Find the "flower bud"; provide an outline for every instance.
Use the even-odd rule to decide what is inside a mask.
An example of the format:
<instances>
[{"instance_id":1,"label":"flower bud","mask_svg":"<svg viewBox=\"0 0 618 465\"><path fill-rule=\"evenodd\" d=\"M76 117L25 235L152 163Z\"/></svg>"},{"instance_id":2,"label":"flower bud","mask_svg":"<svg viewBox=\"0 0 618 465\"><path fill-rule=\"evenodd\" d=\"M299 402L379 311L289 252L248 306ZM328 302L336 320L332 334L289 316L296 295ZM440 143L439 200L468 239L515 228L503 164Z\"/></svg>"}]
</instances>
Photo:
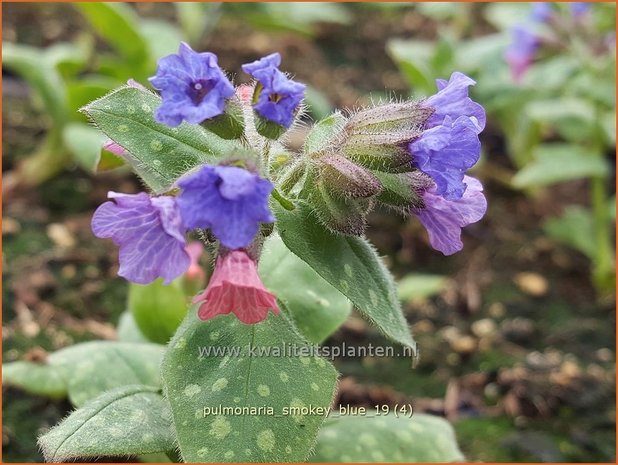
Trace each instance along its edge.
<instances>
[{"instance_id":1,"label":"flower bud","mask_svg":"<svg viewBox=\"0 0 618 465\"><path fill-rule=\"evenodd\" d=\"M342 148L344 156L370 169L394 173L410 171L414 164L407 148L408 143L422 134L425 121L431 116L433 109L421 106L418 102L407 102L382 105L355 113L349 119L345 128L347 135Z\"/></svg>"},{"instance_id":2,"label":"flower bud","mask_svg":"<svg viewBox=\"0 0 618 465\"><path fill-rule=\"evenodd\" d=\"M430 177L417 170L412 172L400 173L388 173L376 172L375 174L383 186L383 190L377 198L377 201L391 207L410 209L408 208L423 208L424 204L423 202L422 193L430 187L433 183Z\"/></svg>"},{"instance_id":3,"label":"flower bud","mask_svg":"<svg viewBox=\"0 0 618 465\"><path fill-rule=\"evenodd\" d=\"M309 200L316 213L319 220L323 225L333 232L348 235L362 235L366 227L366 216L369 210L373 207L374 203L373 199L356 199L334 196L322 182L318 182L312 191Z\"/></svg>"},{"instance_id":4,"label":"flower bud","mask_svg":"<svg viewBox=\"0 0 618 465\"><path fill-rule=\"evenodd\" d=\"M243 134L245 128L242 105L236 96L226 101L224 112L221 114L212 118L204 120L201 124L204 128L214 133L220 137L228 140L240 138Z\"/></svg>"},{"instance_id":5,"label":"flower bud","mask_svg":"<svg viewBox=\"0 0 618 465\"><path fill-rule=\"evenodd\" d=\"M335 195L350 198L367 198L378 194L382 189L381 183L375 174L363 167L355 164L349 160L339 155L329 154L317 160L318 166L318 175L325 188Z\"/></svg>"}]
</instances>

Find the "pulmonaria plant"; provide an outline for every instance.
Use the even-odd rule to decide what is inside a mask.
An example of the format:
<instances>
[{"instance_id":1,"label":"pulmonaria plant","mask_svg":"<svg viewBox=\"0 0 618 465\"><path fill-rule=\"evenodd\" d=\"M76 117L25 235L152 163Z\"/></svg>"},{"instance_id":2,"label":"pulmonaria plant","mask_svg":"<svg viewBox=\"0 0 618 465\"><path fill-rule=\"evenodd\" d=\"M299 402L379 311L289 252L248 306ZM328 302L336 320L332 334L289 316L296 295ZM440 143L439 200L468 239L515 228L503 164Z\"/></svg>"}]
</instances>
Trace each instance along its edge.
<instances>
[{"instance_id":1,"label":"pulmonaria plant","mask_svg":"<svg viewBox=\"0 0 618 465\"><path fill-rule=\"evenodd\" d=\"M275 53L241 66L251 83L235 86L212 52L199 53L182 43L178 53L161 59L151 83L160 96L133 82L82 109L110 139L103 148L123 158L143 180L149 191L135 194L109 193L109 200L98 208L91 223L95 236L112 239L119 248L119 275L143 287L132 287L132 305L164 315L170 298L161 282L177 294L181 275L185 284L202 283L206 276L197 262L202 250L189 240L200 238L214 264L207 287L185 301L193 304L167 346L162 365L163 405L169 405L173 440L165 452L177 445L184 461L301 461L307 459L334 394L337 375L333 366L314 352L282 356L256 355L255 346L284 345L309 349L335 330L353 305L388 337L414 351L415 345L395 291L394 280L364 236L368 212L380 205L419 221L427 230L431 246L447 256L462 249L461 229L482 219L487 206L480 181L467 174L478 161L481 150L479 135L485 127L485 110L468 95L475 81L457 71L447 80L437 80L436 94L423 100L380 104L344 114L339 111L313 125L299 154L286 147L286 136L302 117L304 87L280 70L281 56ZM206 407L215 405L242 408L266 404L276 410L275 416L218 414L206 415ZM157 326L160 317L154 315L148 324ZM141 454L160 450L143 446ZM322 409L304 411L308 404ZM143 310L137 323L144 324Z\"/></svg>"}]
</instances>

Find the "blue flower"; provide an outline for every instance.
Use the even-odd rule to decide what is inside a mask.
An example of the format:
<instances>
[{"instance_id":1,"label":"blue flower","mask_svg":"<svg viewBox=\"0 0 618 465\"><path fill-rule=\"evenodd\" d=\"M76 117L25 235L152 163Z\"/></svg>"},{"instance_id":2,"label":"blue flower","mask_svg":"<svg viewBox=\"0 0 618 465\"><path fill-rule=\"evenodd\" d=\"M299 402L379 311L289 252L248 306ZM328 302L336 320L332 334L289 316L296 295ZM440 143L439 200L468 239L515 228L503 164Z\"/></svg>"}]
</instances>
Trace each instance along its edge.
<instances>
[{"instance_id":1,"label":"blue flower","mask_svg":"<svg viewBox=\"0 0 618 465\"><path fill-rule=\"evenodd\" d=\"M535 2L532 6L530 14L530 18L535 22L544 23L550 20L554 13L554 8L552 4L548 2Z\"/></svg>"},{"instance_id":2,"label":"blue flower","mask_svg":"<svg viewBox=\"0 0 618 465\"><path fill-rule=\"evenodd\" d=\"M480 156L480 143L477 133L477 127L467 116L461 116L453 121L450 116L446 116L442 124L425 130L420 137L409 144L409 149L412 154L414 163L421 171L430 176L436 185L435 193L449 199L460 199L467 187L463 181L466 171L476 164Z\"/></svg>"},{"instance_id":3,"label":"blue flower","mask_svg":"<svg viewBox=\"0 0 618 465\"><path fill-rule=\"evenodd\" d=\"M258 232L260 223L271 223L275 221L268 207L268 200L273 187L271 182L242 168L227 166L214 166L206 165L198 171L179 180L177 184L182 190L178 200L181 216L186 226L190 228L209 228L222 245L230 249L236 249L248 247Z\"/></svg>"},{"instance_id":4,"label":"blue flower","mask_svg":"<svg viewBox=\"0 0 618 465\"><path fill-rule=\"evenodd\" d=\"M509 65L512 77L514 81L518 82L532 63L534 59L539 46L539 38L524 25L517 25L511 29L512 41L505 53L505 59Z\"/></svg>"},{"instance_id":5,"label":"blue flower","mask_svg":"<svg viewBox=\"0 0 618 465\"><path fill-rule=\"evenodd\" d=\"M118 274L135 283L147 284L162 276L167 284L187 270L191 261L185 250L184 227L176 203L176 199L168 196L150 198L145 192L133 195L109 192L107 197L114 200L103 203L95 212L92 221L92 229L95 236L102 238L111 238L120 248L119 260L120 266Z\"/></svg>"},{"instance_id":6,"label":"blue flower","mask_svg":"<svg viewBox=\"0 0 618 465\"><path fill-rule=\"evenodd\" d=\"M259 83L257 94L257 100L253 106L255 111L264 118L287 128L291 125L296 111L304 97L305 85L289 79L278 68L282 59L278 53L274 53L254 62L242 65L242 69L256 79Z\"/></svg>"},{"instance_id":7,"label":"blue flower","mask_svg":"<svg viewBox=\"0 0 618 465\"><path fill-rule=\"evenodd\" d=\"M436 193L433 188L423 192L424 208L412 209L412 213L416 215L427 230L432 247L446 255L451 255L464 248L461 239L461 228L480 220L485 214L487 207L487 202L482 192L484 188L477 179L466 176L464 180L468 186L461 199L449 200Z\"/></svg>"},{"instance_id":8,"label":"blue flower","mask_svg":"<svg viewBox=\"0 0 618 465\"><path fill-rule=\"evenodd\" d=\"M183 120L195 124L222 114L225 107L225 100L234 95L234 88L219 66L216 55L208 52L202 53L194 52L187 43L182 42L178 53L167 56L159 60L156 75L149 80L154 87L161 92L162 102L155 115L155 119L159 122L174 127L178 126Z\"/></svg>"},{"instance_id":9,"label":"blue flower","mask_svg":"<svg viewBox=\"0 0 618 465\"><path fill-rule=\"evenodd\" d=\"M457 120L460 116L464 116L470 119L476 128L476 132L479 133L484 129L486 121L485 109L479 104L473 101L468 95L468 87L477 83L472 79L460 72L454 72L448 81L441 79L436 80L438 91L436 94L426 99L423 103L426 107L432 108L434 112L425 123L426 128L431 128L437 126L442 125L445 117L449 116L453 120Z\"/></svg>"},{"instance_id":10,"label":"blue flower","mask_svg":"<svg viewBox=\"0 0 618 465\"><path fill-rule=\"evenodd\" d=\"M573 2L569 4L570 6L571 14L575 17L579 17L584 14L588 12L591 6L589 3L585 2Z\"/></svg>"}]
</instances>

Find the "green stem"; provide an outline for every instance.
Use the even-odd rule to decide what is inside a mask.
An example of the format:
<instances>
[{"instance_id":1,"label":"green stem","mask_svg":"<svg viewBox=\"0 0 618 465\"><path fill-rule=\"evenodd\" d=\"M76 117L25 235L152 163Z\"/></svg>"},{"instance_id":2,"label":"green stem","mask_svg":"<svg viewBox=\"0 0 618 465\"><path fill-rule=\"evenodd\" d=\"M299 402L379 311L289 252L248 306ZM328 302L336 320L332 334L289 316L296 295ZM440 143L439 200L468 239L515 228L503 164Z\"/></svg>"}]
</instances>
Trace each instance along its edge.
<instances>
[{"instance_id":1,"label":"green stem","mask_svg":"<svg viewBox=\"0 0 618 465\"><path fill-rule=\"evenodd\" d=\"M279 188L284 195L289 193L300 180L305 172L305 161L301 159L295 163L292 167L283 174L279 183Z\"/></svg>"},{"instance_id":2,"label":"green stem","mask_svg":"<svg viewBox=\"0 0 618 465\"><path fill-rule=\"evenodd\" d=\"M272 196L278 201L281 206L287 210L291 210L290 211L295 209L295 205L289 200L282 196L276 188L272 192Z\"/></svg>"},{"instance_id":3,"label":"green stem","mask_svg":"<svg viewBox=\"0 0 618 465\"><path fill-rule=\"evenodd\" d=\"M595 232L596 253L593 274L593 278L597 287L604 289L611 285L614 266L609 224L608 209L604 178L600 177L595 177L591 179L591 199Z\"/></svg>"}]
</instances>

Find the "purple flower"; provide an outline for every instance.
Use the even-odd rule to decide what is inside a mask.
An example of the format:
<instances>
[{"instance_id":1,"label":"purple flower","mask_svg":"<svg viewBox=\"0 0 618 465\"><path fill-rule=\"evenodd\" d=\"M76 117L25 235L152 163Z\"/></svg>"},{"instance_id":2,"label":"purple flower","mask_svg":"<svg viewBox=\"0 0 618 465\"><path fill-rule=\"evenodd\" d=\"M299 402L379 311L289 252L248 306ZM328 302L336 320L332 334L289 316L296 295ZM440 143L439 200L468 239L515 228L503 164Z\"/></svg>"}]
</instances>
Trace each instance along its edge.
<instances>
[{"instance_id":1,"label":"purple flower","mask_svg":"<svg viewBox=\"0 0 618 465\"><path fill-rule=\"evenodd\" d=\"M461 198L467 188L463 181L466 171L472 167L479 160L481 147L477 132L477 127L467 116L461 116L454 121L447 115L442 124L425 130L420 137L409 144L409 149L413 156L415 165L423 172L431 177L436 185L435 194L452 200Z\"/></svg>"},{"instance_id":2,"label":"purple flower","mask_svg":"<svg viewBox=\"0 0 618 465\"><path fill-rule=\"evenodd\" d=\"M448 81L441 79L436 80L438 92L424 101L425 106L433 108L434 112L425 124L428 129L437 126L442 125L445 117L449 116L452 120L456 120L461 116L466 116L473 122L476 128L476 132L479 133L484 129L486 120L485 111L481 105L473 101L468 95L468 87L475 84L475 81L462 73L458 72L454 72Z\"/></svg>"},{"instance_id":3,"label":"purple flower","mask_svg":"<svg viewBox=\"0 0 618 465\"><path fill-rule=\"evenodd\" d=\"M155 119L159 122L174 127L178 126L183 120L194 124L198 124L205 120L219 115L224 112L225 100L234 95L234 88L217 63L217 57L212 52L198 53L192 50L186 43L182 42L179 49L179 53L167 56L159 60L156 76L149 79L152 85L161 92L162 102L155 115Z\"/></svg>"},{"instance_id":4,"label":"purple flower","mask_svg":"<svg viewBox=\"0 0 618 465\"><path fill-rule=\"evenodd\" d=\"M574 3L570 3L570 7L571 13L576 18L588 12L590 8L590 4L586 2L572 2Z\"/></svg>"},{"instance_id":5,"label":"purple flower","mask_svg":"<svg viewBox=\"0 0 618 465\"><path fill-rule=\"evenodd\" d=\"M114 200L103 203L95 212L92 221L92 230L96 237L111 238L120 248L119 260L120 264L119 275L134 283L147 284L162 276L166 284L182 274L189 267L190 259L185 250L184 227L176 203L176 199L168 196L152 197L145 193L133 194L125 194L109 192L107 197Z\"/></svg>"},{"instance_id":6,"label":"purple flower","mask_svg":"<svg viewBox=\"0 0 618 465\"><path fill-rule=\"evenodd\" d=\"M278 68L282 59L278 53L274 53L254 62L243 65L242 69L256 79L261 86L257 100L254 104L255 111L264 118L285 127L289 127L292 123L296 111L304 97L305 85L289 79Z\"/></svg>"},{"instance_id":7,"label":"purple flower","mask_svg":"<svg viewBox=\"0 0 618 465\"><path fill-rule=\"evenodd\" d=\"M511 32L513 40L505 52L505 59L509 65L513 80L517 82L520 81L523 75L532 63L539 46L539 38L534 34L524 25L518 25L513 28Z\"/></svg>"},{"instance_id":8,"label":"purple flower","mask_svg":"<svg viewBox=\"0 0 618 465\"><path fill-rule=\"evenodd\" d=\"M268 207L268 200L273 187L271 182L242 168L227 166L214 166L206 165L197 172L179 180L177 185L184 189L177 200L184 223L190 228L209 228L222 245L230 249L236 249L248 247L259 230L260 223L273 223L274 219Z\"/></svg>"},{"instance_id":9,"label":"purple flower","mask_svg":"<svg viewBox=\"0 0 618 465\"><path fill-rule=\"evenodd\" d=\"M554 13L554 9L552 4L547 2L535 2L532 6L530 14L530 18L534 21L544 23L550 20Z\"/></svg>"},{"instance_id":10,"label":"purple flower","mask_svg":"<svg viewBox=\"0 0 618 465\"><path fill-rule=\"evenodd\" d=\"M430 189L422 193L425 205L424 209L413 209L412 211L418 218L427 230L432 247L446 255L451 255L464 248L461 239L461 228L478 221L484 216L487 208L487 202L482 192L483 188L481 184L477 179L466 176L464 180L468 186L461 199L449 200L435 193L435 189Z\"/></svg>"}]
</instances>

